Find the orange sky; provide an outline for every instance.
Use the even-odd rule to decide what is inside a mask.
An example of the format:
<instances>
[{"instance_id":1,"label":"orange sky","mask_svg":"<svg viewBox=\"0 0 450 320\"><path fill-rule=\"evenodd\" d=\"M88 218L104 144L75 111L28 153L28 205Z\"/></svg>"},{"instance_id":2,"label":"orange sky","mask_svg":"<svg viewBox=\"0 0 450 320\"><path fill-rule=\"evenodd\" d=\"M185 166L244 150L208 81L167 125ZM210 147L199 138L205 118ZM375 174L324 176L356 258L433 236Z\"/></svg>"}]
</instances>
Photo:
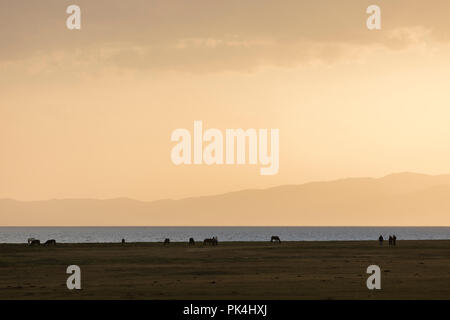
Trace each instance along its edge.
<instances>
[{"instance_id":1,"label":"orange sky","mask_svg":"<svg viewBox=\"0 0 450 320\"><path fill-rule=\"evenodd\" d=\"M450 172L450 96L448 88L450 65L450 2L446 0L427 1L419 0L373 1L352 0L278 1L222 0L166 1L76 1L82 10L82 31L70 31L65 28L65 8L74 1L17 1L0 2L0 198L31 200L59 198L102 198L125 197L147 200L215 194L229 191L354 176L381 176L392 172L407 171L437 174ZM202 120L205 128L280 128L280 170L276 176L260 176L258 166L175 166L170 159L172 131L178 128L192 129L194 120ZM365 25L367 5L379 3L382 10L382 31L368 31Z\"/></svg>"}]
</instances>

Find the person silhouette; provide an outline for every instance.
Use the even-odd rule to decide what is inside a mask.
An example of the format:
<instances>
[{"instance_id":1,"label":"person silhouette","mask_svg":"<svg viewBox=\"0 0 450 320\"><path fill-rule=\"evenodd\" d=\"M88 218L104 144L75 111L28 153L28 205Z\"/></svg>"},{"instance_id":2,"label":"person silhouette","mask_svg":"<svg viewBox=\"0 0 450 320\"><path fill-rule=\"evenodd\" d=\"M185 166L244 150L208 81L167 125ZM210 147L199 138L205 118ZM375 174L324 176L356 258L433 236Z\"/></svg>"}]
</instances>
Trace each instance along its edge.
<instances>
[{"instance_id":1,"label":"person silhouette","mask_svg":"<svg viewBox=\"0 0 450 320\"><path fill-rule=\"evenodd\" d=\"M379 245L382 246L383 244L383 240L384 240L382 235L380 235L378 241L379 239Z\"/></svg>"},{"instance_id":2,"label":"person silhouette","mask_svg":"<svg viewBox=\"0 0 450 320\"><path fill-rule=\"evenodd\" d=\"M393 246L396 246L396 241L397 237L394 235L392 238Z\"/></svg>"}]
</instances>

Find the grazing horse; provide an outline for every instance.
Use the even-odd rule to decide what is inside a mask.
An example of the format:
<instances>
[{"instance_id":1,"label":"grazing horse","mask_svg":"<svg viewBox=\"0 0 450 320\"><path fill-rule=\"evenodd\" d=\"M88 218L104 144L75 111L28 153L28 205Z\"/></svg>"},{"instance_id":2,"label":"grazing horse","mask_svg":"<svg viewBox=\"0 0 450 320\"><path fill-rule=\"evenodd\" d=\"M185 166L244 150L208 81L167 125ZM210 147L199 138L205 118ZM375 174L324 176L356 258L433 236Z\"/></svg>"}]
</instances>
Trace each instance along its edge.
<instances>
[{"instance_id":1,"label":"grazing horse","mask_svg":"<svg viewBox=\"0 0 450 320\"><path fill-rule=\"evenodd\" d=\"M168 238L167 237L164 241L164 245L169 245L170 243L170 239Z\"/></svg>"},{"instance_id":2,"label":"grazing horse","mask_svg":"<svg viewBox=\"0 0 450 320\"><path fill-rule=\"evenodd\" d=\"M281 243L281 241L279 237L280 236L272 236L270 242L276 242Z\"/></svg>"},{"instance_id":3,"label":"grazing horse","mask_svg":"<svg viewBox=\"0 0 450 320\"><path fill-rule=\"evenodd\" d=\"M37 240L34 238L28 238L27 241L29 245L30 245L33 240Z\"/></svg>"},{"instance_id":4,"label":"grazing horse","mask_svg":"<svg viewBox=\"0 0 450 320\"><path fill-rule=\"evenodd\" d=\"M218 241L217 237L212 237L214 238L208 238L204 239L203 245L204 243L204 245L208 245L217 246L218 245Z\"/></svg>"},{"instance_id":5,"label":"grazing horse","mask_svg":"<svg viewBox=\"0 0 450 320\"><path fill-rule=\"evenodd\" d=\"M34 239L30 241L29 244L31 246L37 245L38 247L40 244L40 240L36 239Z\"/></svg>"},{"instance_id":6,"label":"grazing horse","mask_svg":"<svg viewBox=\"0 0 450 320\"><path fill-rule=\"evenodd\" d=\"M45 246L49 246L51 245L56 246L56 240L52 239L48 240L44 243Z\"/></svg>"},{"instance_id":7,"label":"grazing horse","mask_svg":"<svg viewBox=\"0 0 450 320\"><path fill-rule=\"evenodd\" d=\"M194 238L191 237L189 240L189 245L195 245L195 242Z\"/></svg>"}]
</instances>

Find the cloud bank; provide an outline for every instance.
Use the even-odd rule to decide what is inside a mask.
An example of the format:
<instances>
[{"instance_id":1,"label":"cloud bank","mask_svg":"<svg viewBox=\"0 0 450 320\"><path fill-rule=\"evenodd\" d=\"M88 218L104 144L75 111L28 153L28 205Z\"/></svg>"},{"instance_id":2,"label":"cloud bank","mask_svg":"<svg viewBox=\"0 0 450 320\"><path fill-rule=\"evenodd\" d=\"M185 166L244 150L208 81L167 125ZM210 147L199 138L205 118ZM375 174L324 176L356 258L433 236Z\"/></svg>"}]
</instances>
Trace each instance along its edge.
<instances>
[{"instance_id":1,"label":"cloud bank","mask_svg":"<svg viewBox=\"0 0 450 320\"><path fill-rule=\"evenodd\" d=\"M82 31L70 31L65 28L66 8L72 1L49 0L35 1L0 2L0 42L2 46L0 53L0 64L4 67L8 64L28 61L36 70L36 60L40 62L41 69L66 67L70 65L88 70L107 67L141 70L169 70L195 72L237 71L247 72L263 66L288 66L306 63L327 63L350 56L354 57L357 51L369 50L374 47L383 47L390 50L399 50L417 42L448 42L450 38L450 21L446 18L450 8L450 3L445 0L428 2L417 0L379 1L382 12L382 31L368 31L365 25L367 16L366 9L374 1L358 0L345 0L341 1L325 0L306 1L292 0L275 1L271 0L229 0L225 1L193 0L153 0L149 1L139 0L121 1L117 0L77 1L82 10Z\"/></svg>"}]
</instances>

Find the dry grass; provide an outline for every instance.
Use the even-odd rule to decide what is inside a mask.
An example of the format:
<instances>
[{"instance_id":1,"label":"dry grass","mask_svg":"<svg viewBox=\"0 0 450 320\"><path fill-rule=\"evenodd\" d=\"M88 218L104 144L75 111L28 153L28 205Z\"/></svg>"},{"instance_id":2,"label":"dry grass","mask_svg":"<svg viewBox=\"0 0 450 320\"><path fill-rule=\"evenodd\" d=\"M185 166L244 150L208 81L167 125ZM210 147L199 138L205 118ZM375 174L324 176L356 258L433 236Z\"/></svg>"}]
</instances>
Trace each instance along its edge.
<instances>
[{"instance_id":1,"label":"dry grass","mask_svg":"<svg viewBox=\"0 0 450 320\"><path fill-rule=\"evenodd\" d=\"M400 241L396 248L379 247L376 241L366 242L285 242L279 245L259 242L236 242L220 243L218 247L189 246L185 243L172 243L168 248L159 243L111 244L59 244L55 247L29 247L25 245L0 244L0 299L7 299L375 299L450 299L450 241ZM382 272L382 291L369 291L366 287L366 267L372 264L380 265ZM82 290L69 291L66 287L66 267L71 264L80 265L82 272Z\"/></svg>"}]
</instances>

